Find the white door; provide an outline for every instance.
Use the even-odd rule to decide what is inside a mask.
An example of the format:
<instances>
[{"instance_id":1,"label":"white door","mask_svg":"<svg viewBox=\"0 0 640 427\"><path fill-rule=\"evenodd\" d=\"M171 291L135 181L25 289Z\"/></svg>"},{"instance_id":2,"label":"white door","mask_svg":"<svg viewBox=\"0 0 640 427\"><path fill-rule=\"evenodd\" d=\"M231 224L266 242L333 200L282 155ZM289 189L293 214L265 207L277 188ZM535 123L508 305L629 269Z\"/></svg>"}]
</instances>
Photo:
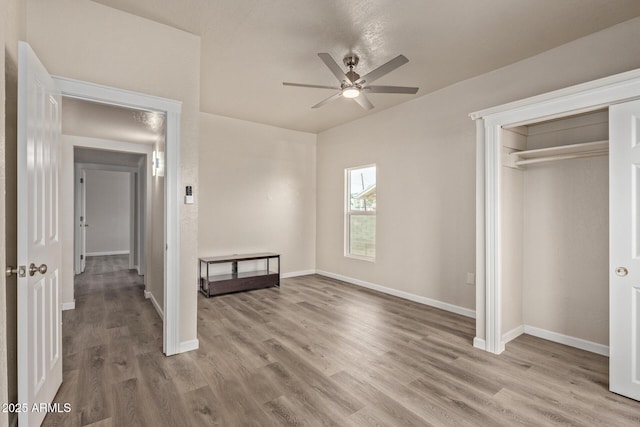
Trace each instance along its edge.
<instances>
[{"instance_id":1,"label":"white door","mask_svg":"<svg viewBox=\"0 0 640 427\"><path fill-rule=\"evenodd\" d=\"M27 43L20 42L19 49L18 110L18 263L20 271L18 279L18 402L27 406L27 412L19 412L19 426L40 426L46 411L33 411L33 404L48 403L52 401L62 381L61 336L61 307L59 301L60 258L61 254L59 228L59 177L58 170L60 158L59 144L61 129L60 105L61 99L60 93L47 72Z\"/></svg>"},{"instance_id":2,"label":"white door","mask_svg":"<svg viewBox=\"0 0 640 427\"><path fill-rule=\"evenodd\" d=\"M86 236L88 224L86 214L86 172L83 168L80 173L81 176L80 181L80 272L84 273L86 266Z\"/></svg>"},{"instance_id":3,"label":"white door","mask_svg":"<svg viewBox=\"0 0 640 427\"><path fill-rule=\"evenodd\" d=\"M610 390L633 399L640 400L640 101L633 101L610 107L610 235Z\"/></svg>"}]
</instances>

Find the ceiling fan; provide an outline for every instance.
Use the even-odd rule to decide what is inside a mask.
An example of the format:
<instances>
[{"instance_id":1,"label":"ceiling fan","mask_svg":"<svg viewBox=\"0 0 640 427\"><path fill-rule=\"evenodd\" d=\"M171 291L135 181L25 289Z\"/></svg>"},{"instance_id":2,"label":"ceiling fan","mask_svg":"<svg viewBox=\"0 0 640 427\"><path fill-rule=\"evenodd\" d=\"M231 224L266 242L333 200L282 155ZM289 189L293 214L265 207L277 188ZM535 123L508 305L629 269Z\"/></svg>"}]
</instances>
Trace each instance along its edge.
<instances>
[{"instance_id":1,"label":"ceiling fan","mask_svg":"<svg viewBox=\"0 0 640 427\"><path fill-rule=\"evenodd\" d=\"M389 86L373 86L369 84L408 62L408 60L404 55L400 55L361 77L354 69L358 65L359 57L354 54L350 54L344 57L343 62L349 70L344 72L332 57L327 53L318 53L319 57L331 71L340 83L340 87L283 82L283 85L288 86L328 89L338 90L338 92L311 107L318 108L332 101L341 97L353 99L363 108L368 111L374 107L364 93L412 94L418 93L419 88L415 87Z\"/></svg>"}]
</instances>

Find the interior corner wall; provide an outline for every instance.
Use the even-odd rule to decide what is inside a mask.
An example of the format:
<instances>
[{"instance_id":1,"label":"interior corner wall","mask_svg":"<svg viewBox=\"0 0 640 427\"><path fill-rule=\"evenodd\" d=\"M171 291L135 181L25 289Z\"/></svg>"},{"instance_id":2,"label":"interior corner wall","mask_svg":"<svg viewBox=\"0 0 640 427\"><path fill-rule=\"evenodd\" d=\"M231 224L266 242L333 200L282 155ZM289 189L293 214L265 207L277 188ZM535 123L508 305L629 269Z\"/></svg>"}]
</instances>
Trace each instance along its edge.
<instances>
[{"instance_id":1,"label":"interior corner wall","mask_svg":"<svg viewBox=\"0 0 640 427\"><path fill-rule=\"evenodd\" d=\"M86 221L88 225L86 239L86 256L128 253L130 249L130 212L131 194L130 173L104 170L87 170L85 186L86 190Z\"/></svg>"},{"instance_id":2,"label":"interior corner wall","mask_svg":"<svg viewBox=\"0 0 640 427\"><path fill-rule=\"evenodd\" d=\"M317 145L317 269L473 310L484 318L484 304L476 306L474 287L465 284L465 273L475 271L475 126L468 113L640 67L640 18L636 18L497 70L459 83L350 123L319 133ZM378 169L377 258L375 263L346 258L343 254L344 168L376 162Z\"/></svg>"},{"instance_id":3,"label":"interior corner wall","mask_svg":"<svg viewBox=\"0 0 640 427\"><path fill-rule=\"evenodd\" d=\"M281 274L297 274L313 272L315 268L316 210L316 135L225 117L200 113L200 176L201 192L195 196L202 213L199 222L199 255L206 256L259 252L275 252L281 255Z\"/></svg>"},{"instance_id":4,"label":"interior corner wall","mask_svg":"<svg viewBox=\"0 0 640 427\"><path fill-rule=\"evenodd\" d=\"M182 185L191 185L198 194L198 120L200 83L200 37L90 1L64 0L27 0L27 40L50 73L57 75L181 101L182 105L180 128L180 177ZM194 290L197 283L198 204L188 205L181 204L179 209L180 221L180 303L179 310L180 320L179 341L186 342L197 340L197 294ZM146 268L162 271L164 265L154 262Z\"/></svg>"},{"instance_id":5,"label":"interior corner wall","mask_svg":"<svg viewBox=\"0 0 640 427\"><path fill-rule=\"evenodd\" d=\"M7 264L16 266L17 262L17 212L14 208L17 204L17 98L18 40L23 39L26 27L26 10L24 2L19 0L0 0L0 44L4 49L1 60L3 73L0 93L5 95L1 97L0 116L0 130L0 188L0 210L3 214L0 220L0 239L2 243L0 251L0 266L4 269ZM5 279L0 279L0 312L4 316L0 321L0 402L17 402L18 397L17 382L17 282L15 276ZM0 426L11 424L17 419L17 414L9 414L1 413L0 418Z\"/></svg>"}]
</instances>

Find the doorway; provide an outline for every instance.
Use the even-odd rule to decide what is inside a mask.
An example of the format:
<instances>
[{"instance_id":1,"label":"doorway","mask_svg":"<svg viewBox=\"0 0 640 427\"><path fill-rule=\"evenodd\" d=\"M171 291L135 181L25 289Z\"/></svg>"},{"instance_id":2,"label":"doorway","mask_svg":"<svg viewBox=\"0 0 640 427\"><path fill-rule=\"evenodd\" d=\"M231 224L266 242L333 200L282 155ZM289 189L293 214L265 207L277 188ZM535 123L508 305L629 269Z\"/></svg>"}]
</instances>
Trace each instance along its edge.
<instances>
[{"instance_id":1,"label":"doorway","mask_svg":"<svg viewBox=\"0 0 640 427\"><path fill-rule=\"evenodd\" d=\"M161 274L160 286L163 291L162 301L158 301L163 313L163 351L167 356L181 352L179 336L179 267L180 263L179 236L180 223L178 190L180 181L179 172L179 127L181 106L179 102L65 78L53 77L65 97L121 108L134 109L149 113L162 113L165 119L164 125L165 135L164 146L158 145L156 151L163 151L163 156L155 156L164 159L164 166L156 162L155 171L152 166L154 149L148 154L144 176L148 179L146 188L150 188L150 180L154 172L163 174L163 185L156 188L165 196L160 204L151 208L163 219L155 222L153 228L162 231L158 234L163 241L157 254L165 261L154 270ZM110 151L129 151L123 147L129 144L118 140L106 140L94 138L92 148ZM149 282L149 264L144 268ZM153 233L149 232L146 237L147 241ZM140 118L143 123L147 118Z\"/></svg>"},{"instance_id":2,"label":"doorway","mask_svg":"<svg viewBox=\"0 0 640 427\"><path fill-rule=\"evenodd\" d=\"M144 286L144 297L150 299L160 318L164 318L163 305L164 298L163 253L165 237L163 208L164 204L164 177L157 171L159 164L153 164L153 153L164 150L165 142L165 115L161 113L110 105L63 97L62 156L64 164L74 163L73 172L67 170L62 183L62 197L69 200L68 192L73 191L73 214L69 203L62 206L63 225L72 218L74 247L73 270L76 275L75 280L67 273L72 270L68 260L63 261L66 287L75 282L74 289L63 290L63 302L73 298L82 283L93 283L78 276L83 274L89 258L93 260L93 272L102 270L96 263L101 260L109 264L110 256L125 255L127 270L136 270ZM153 266L147 272L146 265Z\"/></svg>"}]
</instances>

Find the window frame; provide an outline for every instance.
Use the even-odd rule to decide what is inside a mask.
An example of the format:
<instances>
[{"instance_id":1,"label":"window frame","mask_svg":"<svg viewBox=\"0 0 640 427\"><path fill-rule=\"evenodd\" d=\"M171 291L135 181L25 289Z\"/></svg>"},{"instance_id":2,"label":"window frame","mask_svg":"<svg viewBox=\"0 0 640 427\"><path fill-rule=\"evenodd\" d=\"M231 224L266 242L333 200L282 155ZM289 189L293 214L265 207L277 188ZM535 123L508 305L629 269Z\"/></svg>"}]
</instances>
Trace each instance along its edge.
<instances>
[{"instance_id":1,"label":"window frame","mask_svg":"<svg viewBox=\"0 0 640 427\"><path fill-rule=\"evenodd\" d=\"M375 262L377 253L377 217L374 237L374 241L376 245L376 255L372 256L368 256L358 255L350 253L351 241L351 215L360 215L377 216L377 184L378 168L376 163L345 168L344 173L345 178L344 181L344 257L371 262ZM352 211L350 208L351 204L350 203L350 171L368 168L373 167L375 168L376 187L376 207L375 211Z\"/></svg>"}]
</instances>

